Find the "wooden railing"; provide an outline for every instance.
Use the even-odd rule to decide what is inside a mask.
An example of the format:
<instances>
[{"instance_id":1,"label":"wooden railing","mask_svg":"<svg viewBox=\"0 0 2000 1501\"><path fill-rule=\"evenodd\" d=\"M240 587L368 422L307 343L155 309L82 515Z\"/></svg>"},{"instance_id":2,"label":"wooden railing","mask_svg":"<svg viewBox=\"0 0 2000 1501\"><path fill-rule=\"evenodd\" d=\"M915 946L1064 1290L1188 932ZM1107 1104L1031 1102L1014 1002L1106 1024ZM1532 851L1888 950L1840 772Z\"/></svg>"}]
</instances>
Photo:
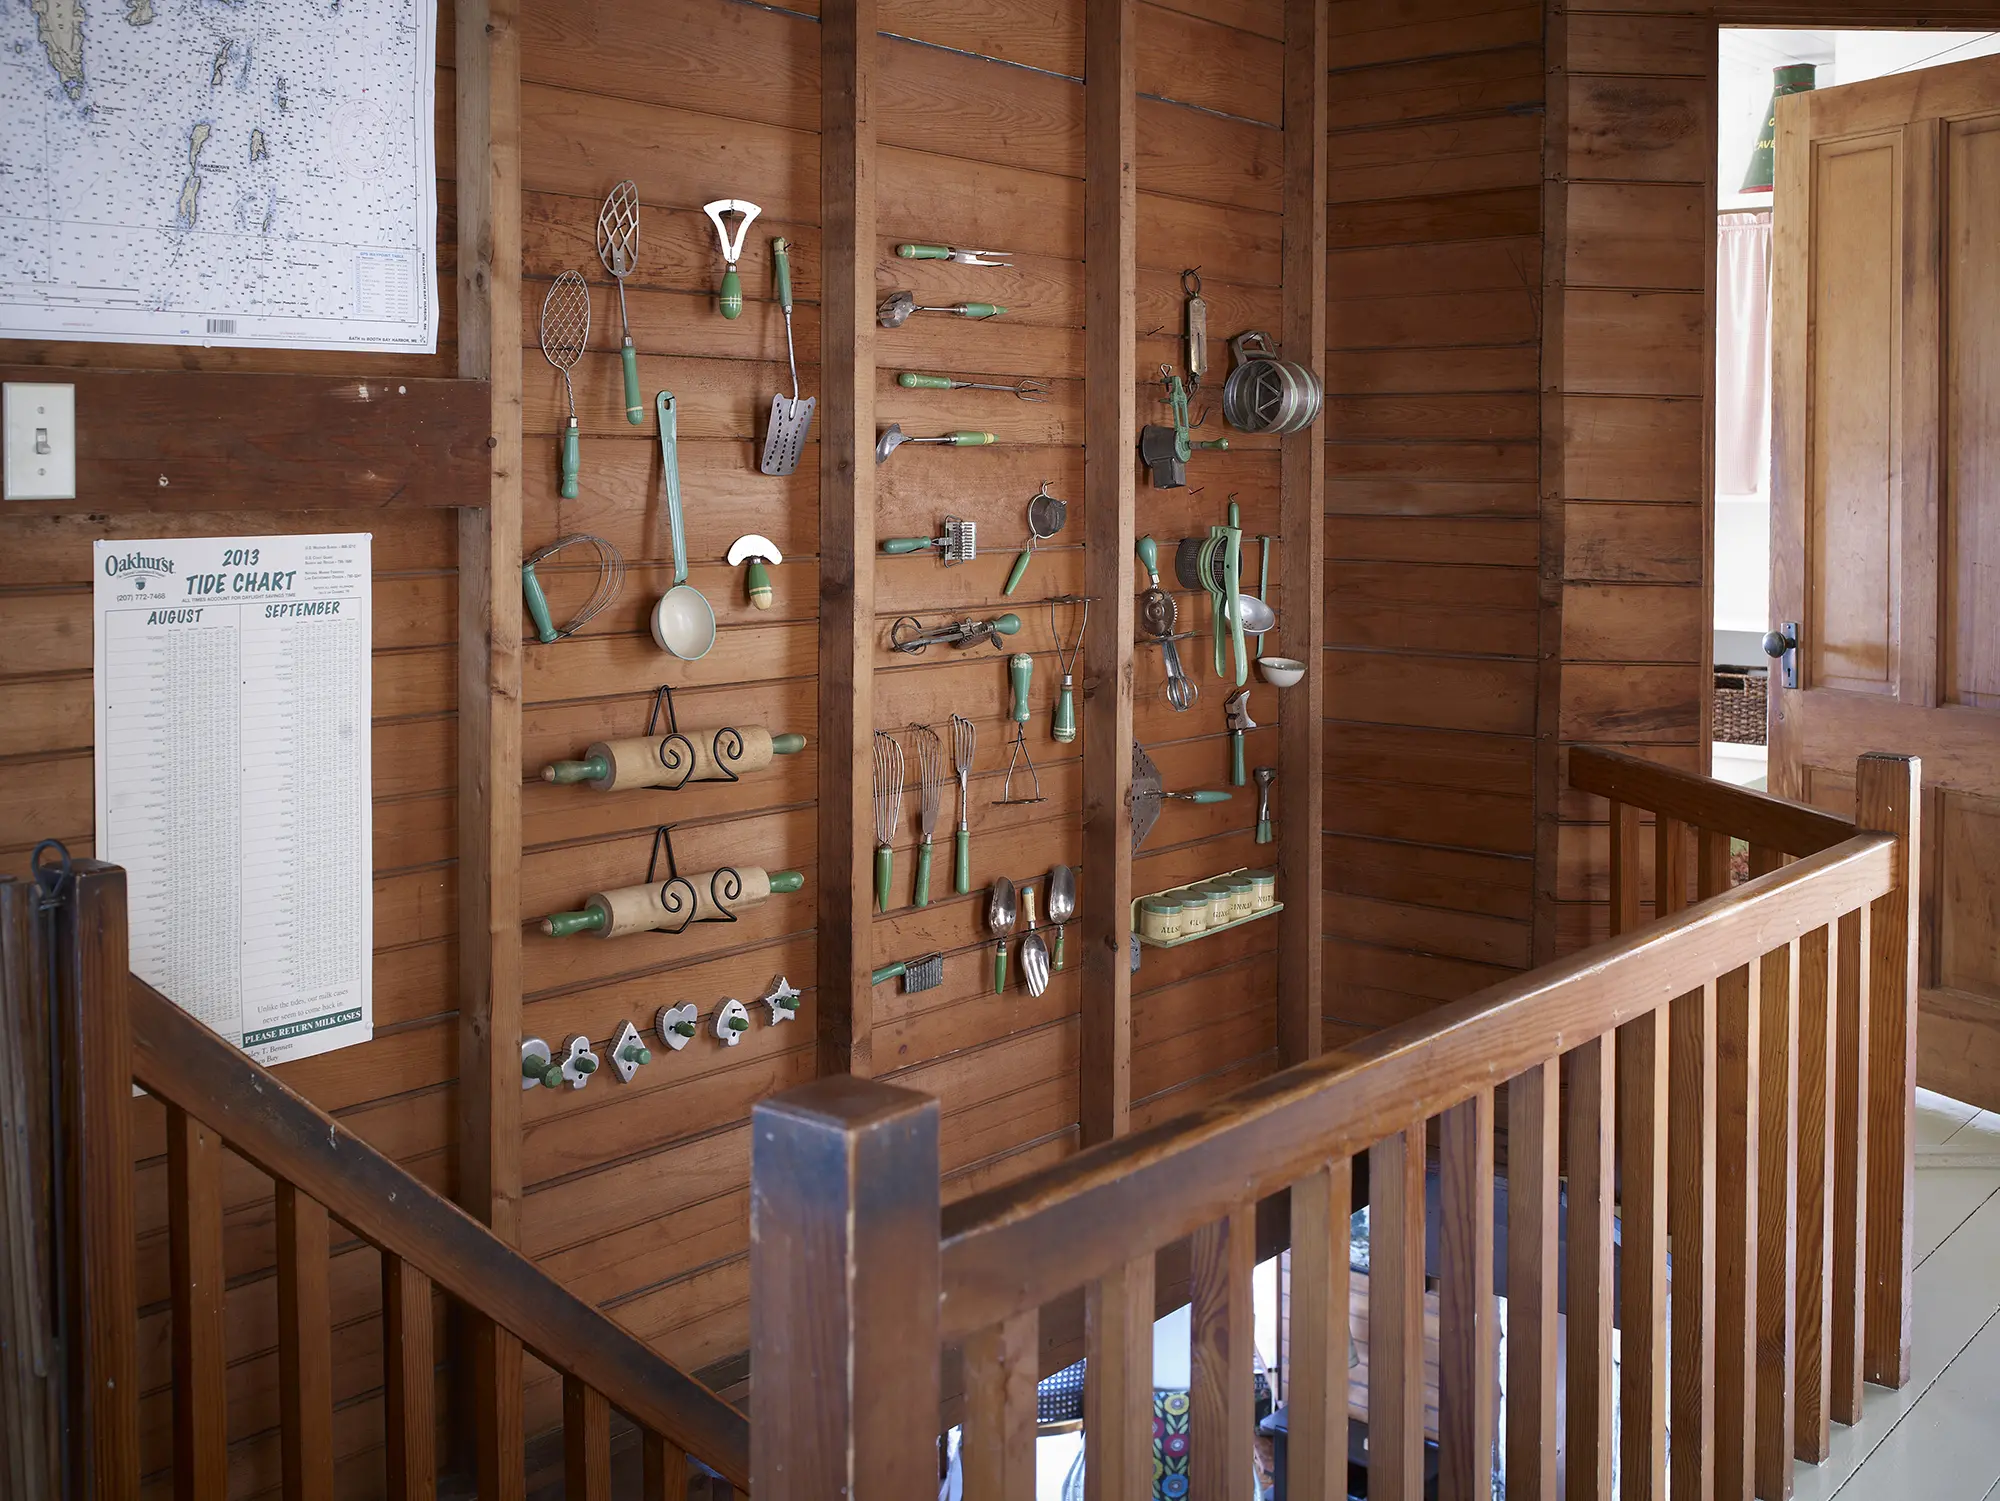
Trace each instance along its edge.
<instances>
[{"instance_id":1,"label":"wooden railing","mask_svg":"<svg viewBox=\"0 0 2000 1501\"><path fill-rule=\"evenodd\" d=\"M1351 1168L1365 1153L1369 1202L1368 1494L1378 1501L1416 1501L1424 1493L1426 1272L1435 1276L1438 1497L1484 1498L1502 1462L1510 1501L1611 1497L1615 1402L1622 1497L1667 1497L1688 1498L1789 1496L1792 1458L1825 1455L1828 1421L1856 1418L1862 1380L1900 1385L1908 1370L1916 762L1872 755L1858 763L1859 824L1611 754L1572 752L1571 786L1611 799L1613 940L1254 1085L1199 1112L1093 1149L1007 1187L939 1209L936 1101L862 1079L827 1078L759 1106L753 1127L752 1485L758 1501L912 1501L937 1494L941 1350L960 1348L965 1501L1031 1497L1043 1307L1083 1287L1087 1494L1109 1501L1152 1495L1155 1253L1191 1236L1190 1493L1201 1501L1249 1501L1253 1482L1250 1287L1256 1206L1288 1190L1291 1256L1288 1494L1313 1499L1347 1494ZM1493 1282L1496 1090L1506 1089L1506 1432L1495 1419L1500 1340ZM1442 1206L1440 1253L1425 1267L1425 1176L1434 1123ZM1643 926L1642 810L1653 813L1655 918ZM1731 889L1731 838L1747 843L1750 879ZM1566 1193L1565 1286L1558 1288L1559 1193Z\"/></svg>"},{"instance_id":2,"label":"wooden railing","mask_svg":"<svg viewBox=\"0 0 2000 1501\"><path fill-rule=\"evenodd\" d=\"M520 1357L502 1368L491 1357L501 1330L563 1376L565 1493L575 1501L609 1501L612 1408L627 1415L640 1431L646 1496L685 1501L691 1454L740 1490L748 1486L749 1436L744 1417L235 1048L127 971L124 871L87 860L74 866L54 936L64 1129L53 1176L68 1187L64 1263L72 1272L65 1319L71 1464L97 1498L137 1497L140 1477L136 1283L130 1095L135 1083L166 1106L173 1388L172 1485L177 1498L222 1498L231 1493L225 1297L223 1163L231 1150L275 1182L283 1496L332 1497L335 1485L333 1360L329 1280L330 1222L337 1221L381 1252L386 1491L398 1501L435 1495L437 1479L435 1287L467 1309L476 1354L478 1495L496 1499L524 1494ZM35 887L0 880L0 943L7 1000L41 994L42 955L30 928ZM32 1020L33 1006L9 1005L9 1018Z\"/></svg>"}]
</instances>

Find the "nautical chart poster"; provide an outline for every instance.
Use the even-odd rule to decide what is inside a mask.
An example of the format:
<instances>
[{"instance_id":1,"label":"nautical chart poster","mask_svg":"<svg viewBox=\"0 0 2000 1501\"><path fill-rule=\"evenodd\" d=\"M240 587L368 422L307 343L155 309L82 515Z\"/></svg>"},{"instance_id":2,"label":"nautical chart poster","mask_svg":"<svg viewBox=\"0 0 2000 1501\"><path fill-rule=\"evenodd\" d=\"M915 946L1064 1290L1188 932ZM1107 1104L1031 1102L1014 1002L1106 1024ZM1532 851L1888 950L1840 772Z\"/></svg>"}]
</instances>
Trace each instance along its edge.
<instances>
[{"instance_id":1,"label":"nautical chart poster","mask_svg":"<svg viewBox=\"0 0 2000 1501\"><path fill-rule=\"evenodd\" d=\"M265 1064L306 1057L372 1037L371 538L368 533L100 542L94 544L96 856L127 868L132 972Z\"/></svg>"},{"instance_id":2,"label":"nautical chart poster","mask_svg":"<svg viewBox=\"0 0 2000 1501\"><path fill-rule=\"evenodd\" d=\"M435 0L259 0L255 4L141 0L29 0L0 10L0 337L434 352L436 345Z\"/></svg>"}]
</instances>

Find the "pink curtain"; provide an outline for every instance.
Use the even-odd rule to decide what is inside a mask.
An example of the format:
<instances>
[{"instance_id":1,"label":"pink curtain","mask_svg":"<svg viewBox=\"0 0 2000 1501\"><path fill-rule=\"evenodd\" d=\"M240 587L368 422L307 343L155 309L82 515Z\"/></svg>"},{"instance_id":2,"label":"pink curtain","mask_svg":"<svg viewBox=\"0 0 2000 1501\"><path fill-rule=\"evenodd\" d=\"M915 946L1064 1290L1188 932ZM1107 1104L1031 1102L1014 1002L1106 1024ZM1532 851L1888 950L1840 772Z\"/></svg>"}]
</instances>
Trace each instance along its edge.
<instances>
[{"instance_id":1,"label":"pink curtain","mask_svg":"<svg viewBox=\"0 0 2000 1501\"><path fill-rule=\"evenodd\" d=\"M1715 479L1717 494L1752 495L1763 487L1768 465L1770 388L1769 381L1771 219L1768 209L1720 215L1718 223L1717 356Z\"/></svg>"}]
</instances>

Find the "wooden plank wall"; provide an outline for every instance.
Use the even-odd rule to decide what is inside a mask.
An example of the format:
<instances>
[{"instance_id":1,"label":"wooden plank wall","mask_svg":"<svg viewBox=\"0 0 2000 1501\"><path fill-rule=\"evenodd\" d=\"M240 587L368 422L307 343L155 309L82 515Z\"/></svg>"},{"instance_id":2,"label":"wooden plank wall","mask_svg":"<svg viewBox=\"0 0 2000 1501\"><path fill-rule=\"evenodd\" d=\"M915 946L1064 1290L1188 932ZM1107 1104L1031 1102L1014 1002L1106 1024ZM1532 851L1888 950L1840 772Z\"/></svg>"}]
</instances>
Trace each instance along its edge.
<instances>
[{"instance_id":1,"label":"wooden plank wall","mask_svg":"<svg viewBox=\"0 0 2000 1501\"><path fill-rule=\"evenodd\" d=\"M1534 0L1333 0L1331 37L1326 595L1325 907L1327 1044L1403 1020L1530 963L1537 752L1538 526L1543 10Z\"/></svg>"},{"instance_id":2,"label":"wooden plank wall","mask_svg":"<svg viewBox=\"0 0 2000 1501\"><path fill-rule=\"evenodd\" d=\"M1711 651L1709 464L1704 413L1713 371L1710 310L1715 261L1714 24L1704 14L1595 0L1567 14L1565 64L1550 86L1564 89L1566 165L1554 164L1565 224L1559 323L1550 333L1551 504L1560 504L1548 562L1561 564L1560 732L1562 744L1603 744L1690 770L1706 770ZM1603 801L1566 791L1542 815L1557 822L1553 887L1543 891L1547 958L1609 936L1609 833Z\"/></svg>"},{"instance_id":3,"label":"wooden plank wall","mask_svg":"<svg viewBox=\"0 0 2000 1501\"><path fill-rule=\"evenodd\" d=\"M21 871L34 841L55 836L79 857L94 850L91 542L99 538L360 531L374 534L374 667L375 1041L280 1067L279 1076L435 1189L451 1191L457 1061L456 725L457 525L450 510L379 509L362 512L0 516L0 631L11 644L0 685L0 858ZM453 13L444 3L438 19L437 120L440 341L436 355L322 353L0 340L0 360L51 367L451 377L457 373ZM251 1496L279 1487L275 1217L270 1181L231 1155L224 1177L233 1495ZM141 1308L141 1459L152 1489L163 1490L172 1423L166 1240L167 1169L163 1111L150 1098L134 1099ZM380 1473L380 1271L374 1251L337 1235L330 1275L334 1327L336 1438L343 1478Z\"/></svg>"}]
</instances>

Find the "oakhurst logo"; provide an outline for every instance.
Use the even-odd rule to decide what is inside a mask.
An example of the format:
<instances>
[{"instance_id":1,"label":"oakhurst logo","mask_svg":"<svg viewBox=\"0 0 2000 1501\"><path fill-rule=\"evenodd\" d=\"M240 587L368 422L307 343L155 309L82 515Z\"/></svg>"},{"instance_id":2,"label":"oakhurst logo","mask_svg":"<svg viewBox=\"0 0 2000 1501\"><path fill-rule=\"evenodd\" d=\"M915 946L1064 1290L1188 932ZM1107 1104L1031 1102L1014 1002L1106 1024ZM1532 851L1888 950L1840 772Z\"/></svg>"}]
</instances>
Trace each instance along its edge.
<instances>
[{"instance_id":1,"label":"oakhurst logo","mask_svg":"<svg viewBox=\"0 0 2000 1501\"><path fill-rule=\"evenodd\" d=\"M143 591L150 587L149 575L174 572L173 560L147 556L135 552L120 556L106 556L104 567L107 576L114 579L129 577L135 589Z\"/></svg>"}]
</instances>

